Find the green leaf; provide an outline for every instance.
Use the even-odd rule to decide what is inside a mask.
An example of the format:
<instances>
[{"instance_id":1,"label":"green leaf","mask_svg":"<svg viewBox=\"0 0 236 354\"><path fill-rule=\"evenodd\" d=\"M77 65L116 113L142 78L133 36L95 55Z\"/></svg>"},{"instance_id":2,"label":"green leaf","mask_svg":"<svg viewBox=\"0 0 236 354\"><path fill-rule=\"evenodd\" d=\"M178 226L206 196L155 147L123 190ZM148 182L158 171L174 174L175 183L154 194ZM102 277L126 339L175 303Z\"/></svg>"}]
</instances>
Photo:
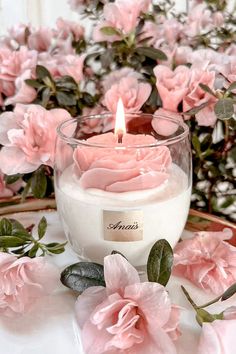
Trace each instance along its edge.
<instances>
[{"instance_id":1,"label":"green leaf","mask_svg":"<svg viewBox=\"0 0 236 354\"><path fill-rule=\"evenodd\" d=\"M27 231L21 223L14 219L10 219L10 220L12 224L12 231L11 235L16 236L23 239L24 240L28 241L32 240L32 238L31 234Z\"/></svg>"},{"instance_id":2,"label":"green leaf","mask_svg":"<svg viewBox=\"0 0 236 354\"><path fill-rule=\"evenodd\" d=\"M199 85L202 90L206 92L215 97L217 96L215 94L210 87L202 83L199 84Z\"/></svg>"},{"instance_id":3,"label":"green leaf","mask_svg":"<svg viewBox=\"0 0 236 354\"><path fill-rule=\"evenodd\" d=\"M42 87L42 83L41 83L36 80L32 79L28 79L26 80L25 81L25 82L27 85L32 87L38 89Z\"/></svg>"},{"instance_id":4,"label":"green leaf","mask_svg":"<svg viewBox=\"0 0 236 354\"><path fill-rule=\"evenodd\" d=\"M43 238L46 232L47 226L47 221L45 217L42 217L38 225L38 232L39 240Z\"/></svg>"},{"instance_id":5,"label":"green leaf","mask_svg":"<svg viewBox=\"0 0 236 354\"><path fill-rule=\"evenodd\" d=\"M0 236L0 247L8 248L21 246L25 244L27 242L23 239L15 236Z\"/></svg>"},{"instance_id":6,"label":"green leaf","mask_svg":"<svg viewBox=\"0 0 236 354\"><path fill-rule=\"evenodd\" d=\"M8 184L12 184L14 183L21 178L22 175L20 174L14 174L16 175L12 175L8 176L6 175L5 174L4 179L7 185Z\"/></svg>"},{"instance_id":7,"label":"green leaf","mask_svg":"<svg viewBox=\"0 0 236 354\"><path fill-rule=\"evenodd\" d=\"M230 92L236 89L236 82L232 82L234 83L231 83L227 90L229 92Z\"/></svg>"},{"instance_id":8,"label":"green leaf","mask_svg":"<svg viewBox=\"0 0 236 354\"><path fill-rule=\"evenodd\" d=\"M134 51L140 55L144 55L146 57L150 58L154 60L166 60L168 59L165 53L162 51L158 49L149 47L139 47L135 49L136 50Z\"/></svg>"},{"instance_id":9,"label":"green leaf","mask_svg":"<svg viewBox=\"0 0 236 354\"><path fill-rule=\"evenodd\" d=\"M81 262L68 266L61 274L61 280L62 284L68 287L81 293L86 289L92 286L105 286L104 273L104 269L102 265L96 263L88 262Z\"/></svg>"},{"instance_id":10,"label":"green leaf","mask_svg":"<svg viewBox=\"0 0 236 354\"><path fill-rule=\"evenodd\" d=\"M216 103L214 107L214 111L218 119L223 120L229 119L233 116L234 112L234 107L233 100L229 98L222 98Z\"/></svg>"},{"instance_id":11,"label":"green leaf","mask_svg":"<svg viewBox=\"0 0 236 354\"><path fill-rule=\"evenodd\" d=\"M221 301L224 301L228 299L233 296L236 292L236 283L234 284L227 289L223 294L221 298Z\"/></svg>"},{"instance_id":12,"label":"green leaf","mask_svg":"<svg viewBox=\"0 0 236 354\"><path fill-rule=\"evenodd\" d=\"M102 27L100 30L102 33L108 36L118 35L119 37L121 34L121 32L117 29L113 27L109 26L104 26L106 27Z\"/></svg>"},{"instance_id":13,"label":"green leaf","mask_svg":"<svg viewBox=\"0 0 236 354\"><path fill-rule=\"evenodd\" d=\"M64 76L56 80L56 87L61 89L76 90L78 89L78 85L74 79L72 77L68 76Z\"/></svg>"},{"instance_id":14,"label":"green leaf","mask_svg":"<svg viewBox=\"0 0 236 354\"><path fill-rule=\"evenodd\" d=\"M148 280L152 282L156 282L161 284L164 286L167 284L171 274L171 271L173 263L173 251L170 245L167 240L163 239L161 239L154 244L151 250L148 258L147 269Z\"/></svg>"},{"instance_id":15,"label":"green leaf","mask_svg":"<svg viewBox=\"0 0 236 354\"><path fill-rule=\"evenodd\" d=\"M65 250L65 246L67 243L68 242L63 243L59 243L53 242L55 243L50 243L45 245L47 248L48 252L55 254L59 254L64 252Z\"/></svg>"},{"instance_id":16,"label":"green leaf","mask_svg":"<svg viewBox=\"0 0 236 354\"><path fill-rule=\"evenodd\" d=\"M198 106L193 108L186 112L184 112L184 114L189 115L194 115L196 114L201 110L207 106L208 106L208 102L206 102Z\"/></svg>"},{"instance_id":17,"label":"green leaf","mask_svg":"<svg viewBox=\"0 0 236 354\"><path fill-rule=\"evenodd\" d=\"M31 258L34 258L36 255L39 248L39 244L35 244L28 252L28 256Z\"/></svg>"},{"instance_id":18,"label":"green leaf","mask_svg":"<svg viewBox=\"0 0 236 354\"><path fill-rule=\"evenodd\" d=\"M50 88L46 87L48 88L45 88L42 92L42 102L41 102L43 107L47 107L47 105L49 101L51 96L51 92Z\"/></svg>"},{"instance_id":19,"label":"green leaf","mask_svg":"<svg viewBox=\"0 0 236 354\"><path fill-rule=\"evenodd\" d=\"M36 68L36 74L37 78L42 80L47 77L51 79L52 80L50 72L49 73L48 69L41 65L37 65Z\"/></svg>"},{"instance_id":20,"label":"green leaf","mask_svg":"<svg viewBox=\"0 0 236 354\"><path fill-rule=\"evenodd\" d=\"M0 236L5 235L3 236L8 235L12 235L12 224L9 219L3 218L0 222Z\"/></svg>"},{"instance_id":21,"label":"green leaf","mask_svg":"<svg viewBox=\"0 0 236 354\"><path fill-rule=\"evenodd\" d=\"M195 151L198 157L201 155L201 146L198 136L195 134L193 134L192 139L192 143Z\"/></svg>"},{"instance_id":22,"label":"green leaf","mask_svg":"<svg viewBox=\"0 0 236 354\"><path fill-rule=\"evenodd\" d=\"M72 94L71 93L67 93L60 91L59 90L56 94L56 97L59 104L63 106L72 106L76 105L77 101L76 97Z\"/></svg>"},{"instance_id":23,"label":"green leaf","mask_svg":"<svg viewBox=\"0 0 236 354\"><path fill-rule=\"evenodd\" d=\"M31 186L32 192L35 198L39 198L39 199L44 197L46 193L47 187L47 179L45 175L43 170L39 170L41 171L36 171L32 177L31 182Z\"/></svg>"}]
</instances>

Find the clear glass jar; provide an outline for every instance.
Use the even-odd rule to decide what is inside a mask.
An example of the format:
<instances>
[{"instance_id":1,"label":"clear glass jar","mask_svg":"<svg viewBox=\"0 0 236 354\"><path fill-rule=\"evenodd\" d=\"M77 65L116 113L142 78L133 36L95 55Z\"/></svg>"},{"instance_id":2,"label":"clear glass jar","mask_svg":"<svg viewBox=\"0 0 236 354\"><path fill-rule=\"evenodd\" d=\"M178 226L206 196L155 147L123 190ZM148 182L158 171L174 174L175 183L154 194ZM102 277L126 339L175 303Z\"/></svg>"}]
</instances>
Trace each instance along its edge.
<instances>
[{"instance_id":1,"label":"clear glass jar","mask_svg":"<svg viewBox=\"0 0 236 354\"><path fill-rule=\"evenodd\" d=\"M104 257L114 250L118 251L125 255L134 266L146 265L148 254L153 244L160 238L166 238L173 248L178 241L184 228L190 205L192 175L191 160L191 152L188 126L181 120L169 117L140 113L136 114L126 114L126 123L127 133L118 138L114 133L114 116L110 113L99 115L82 117L65 121L58 128L58 135L56 147L55 178L55 188L58 211L67 237L74 251L83 259L87 259L101 263Z\"/></svg>"}]
</instances>

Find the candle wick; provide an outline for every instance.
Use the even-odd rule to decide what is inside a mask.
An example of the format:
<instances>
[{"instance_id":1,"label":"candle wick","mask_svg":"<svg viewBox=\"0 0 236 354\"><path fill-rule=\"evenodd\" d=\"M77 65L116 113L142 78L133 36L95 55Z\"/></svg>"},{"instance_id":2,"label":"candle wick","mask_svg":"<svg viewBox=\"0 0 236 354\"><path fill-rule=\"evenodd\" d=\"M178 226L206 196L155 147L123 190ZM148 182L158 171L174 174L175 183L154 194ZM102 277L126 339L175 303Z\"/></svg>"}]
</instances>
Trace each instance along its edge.
<instances>
[{"instance_id":1,"label":"candle wick","mask_svg":"<svg viewBox=\"0 0 236 354\"><path fill-rule=\"evenodd\" d=\"M124 133L120 132L118 134L118 143L121 144L122 144L123 138L123 134Z\"/></svg>"}]
</instances>

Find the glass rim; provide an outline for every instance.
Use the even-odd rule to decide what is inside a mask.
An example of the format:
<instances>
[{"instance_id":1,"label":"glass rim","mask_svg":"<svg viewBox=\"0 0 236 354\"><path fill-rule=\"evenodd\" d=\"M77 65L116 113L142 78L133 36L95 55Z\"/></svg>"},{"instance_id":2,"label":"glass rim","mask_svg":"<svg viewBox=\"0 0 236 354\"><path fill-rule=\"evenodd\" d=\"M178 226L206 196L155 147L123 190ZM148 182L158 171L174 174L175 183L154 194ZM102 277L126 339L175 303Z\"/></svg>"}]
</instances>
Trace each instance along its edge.
<instances>
[{"instance_id":1,"label":"glass rim","mask_svg":"<svg viewBox=\"0 0 236 354\"><path fill-rule=\"evenodd\" d=\"M176 136L168 138L161 140L157 140L152 144L142 144L130 145L122 144L122 146L116 145L100 144L87 142L87 140L79 139L67 136L66 134L62 132L62 129L78 121L89 119L102 119L110 117L116 115L109 112L105 113L107 112L95 115L86 115L68 119L61 122L58 126L56 130L59 137L66 142L70 144L75 144L88 147L105 148L131 149L132 148L145 148L156 147L165 145L166 146L171 145L180 141L186 138L189 134L189 128L187 124L183 121L173 118L163 114L155 114L139 112L135 113L125 113L125 116L133 116L131 117L140 116L156 118L161 118L177 124L177 126L183 128L183 132L180 133ZM110 131L102 133L96 135L101 135L110 132ZM140 133L136 135L141 135Z\"/></svg>"}]
</instances>

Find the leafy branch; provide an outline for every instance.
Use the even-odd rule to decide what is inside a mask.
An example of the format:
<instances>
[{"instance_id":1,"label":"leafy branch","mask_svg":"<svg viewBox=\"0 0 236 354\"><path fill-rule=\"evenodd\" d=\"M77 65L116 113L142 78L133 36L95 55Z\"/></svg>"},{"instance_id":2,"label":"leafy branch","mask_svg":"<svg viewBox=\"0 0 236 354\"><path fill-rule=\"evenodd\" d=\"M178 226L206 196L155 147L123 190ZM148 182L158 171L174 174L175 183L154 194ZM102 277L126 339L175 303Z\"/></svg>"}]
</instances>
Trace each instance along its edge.
<instances>
[{"instance_id":1,"label":"leafy branch","mask_svg":"<svg viewBox=\"0 0 236 354\"><path fill-rule=\"evenodd\" d=\"M32 233L34 225L30 225L27 229L21 223L14 219L9 219L5 218L1 219L0 224L0 251L15 255L19 258L26 256L33 258L37 256L43 256L46 254L59 254L64 252L66 243L68 242L62 243L55 242L51 243L42 243L41 239L42 240L46 233L47 225L47 221L45 217L42 217L37 227L37 237L34 237Z\"/></svg>"}]
</instances>

